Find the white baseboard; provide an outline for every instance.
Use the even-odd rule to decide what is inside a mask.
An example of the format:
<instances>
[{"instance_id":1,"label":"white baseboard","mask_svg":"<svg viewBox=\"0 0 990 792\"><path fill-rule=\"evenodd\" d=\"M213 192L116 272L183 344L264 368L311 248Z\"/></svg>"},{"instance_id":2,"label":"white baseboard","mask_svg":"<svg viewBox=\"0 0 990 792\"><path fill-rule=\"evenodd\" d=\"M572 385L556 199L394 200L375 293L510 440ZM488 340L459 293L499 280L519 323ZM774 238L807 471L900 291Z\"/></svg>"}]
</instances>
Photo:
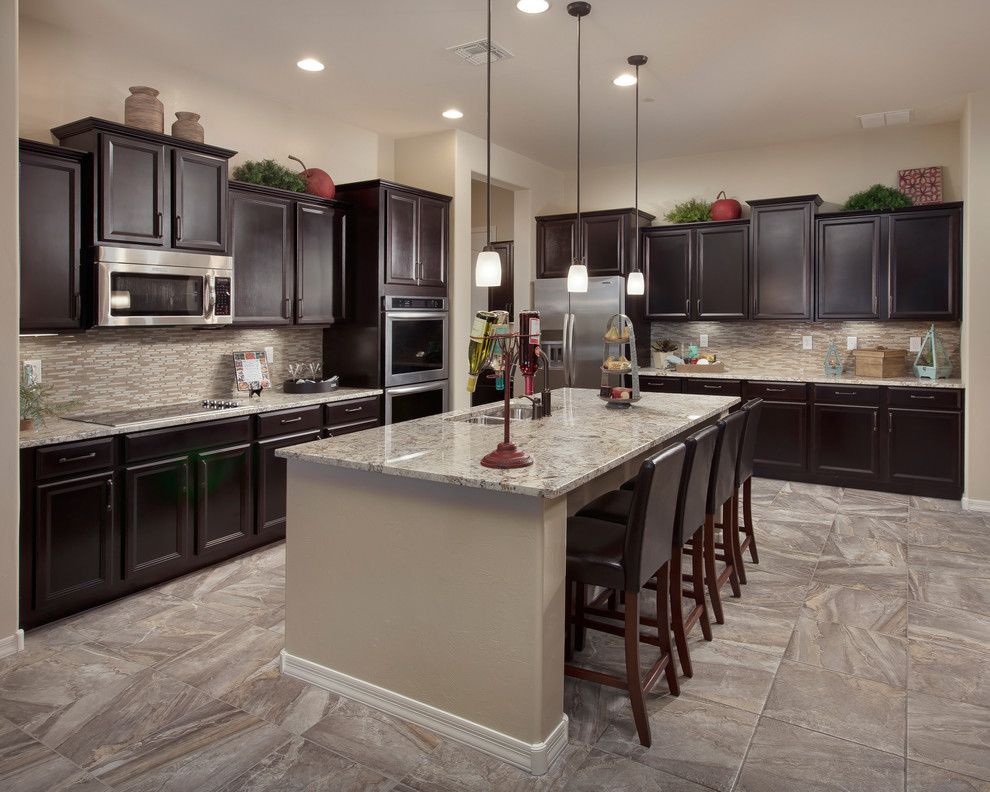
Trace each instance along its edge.
<instances>
[{"instance_id":1,"label":"white baseboard","mask_svg":"<svg viewBox=\"0 0 990 792\"><path fill-rule=\"evenodd\" d=\"M964 510L983 512L990 512L990 500L984 500L974 499L964 496L962 499L962 506Z\"/></svg>"},{"instance_id":2,"label":"white baseboard","mask_svg":"<svg viewBox=\"0 0 990 792\"><path fill-rule=\"evenodd\" d=\"M14 654L24 649L24 633L23 629L18 629L16 633L0 639L0 659Z\"/></svg>"},{"instance_id":3,"label":"white baseboard","mask_svg":"<svg viewBox=\"0 0 990 792\"><path fill-rule=\"evenodd\" d=\"M531 744L414 699L287 653L283 650L281 654L281 668L283 673L424 727L536 775L544 774L567 745L568 735L568 718L563 714L560 722L543 742Z\"/></svg>"}]
</instances>

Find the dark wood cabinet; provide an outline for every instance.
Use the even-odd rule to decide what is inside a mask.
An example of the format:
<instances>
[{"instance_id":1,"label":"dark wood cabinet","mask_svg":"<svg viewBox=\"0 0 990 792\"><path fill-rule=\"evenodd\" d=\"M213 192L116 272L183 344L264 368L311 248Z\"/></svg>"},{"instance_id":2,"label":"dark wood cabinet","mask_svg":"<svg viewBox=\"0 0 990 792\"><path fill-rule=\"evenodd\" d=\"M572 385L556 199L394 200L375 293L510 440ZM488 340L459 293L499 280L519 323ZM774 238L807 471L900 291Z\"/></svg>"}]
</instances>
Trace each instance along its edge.
<instances>
[{"instance_id":1,"label":"dark wood cabinet","mask_svg":"<svg viewBox=\"0 0 990 792\"><path fill-rule=\"evenodd\" d=\"M173 247L180 249L199 250L211 252L223 252L227 250L227 159L176 149L173 153Z\"/></svg>"},{"instance_id":2,"label":"dark wood cabinet","mask_svg":"<svg viewBox=\"0 0 990 792\"><path fill-rule=\"evenodd\" d=\"M640 376L640 388L641 392L658 392L679 393L683 392L684 379L667 376Z\"/></svg>"},{"instance_id":3,"label":"dark wood cabinet","mask_svg":"<svg viewBox=\"0 0 990 792\"><path fill-rule=\"evenodd\" d=\"M814 216L822 201L818 195L773 199L748 201L752 209L751 224L751 271L752 319L812 319L813 253Z\"/></svg>"},{"instance_id":4,"label":"dark wood cabinet","mask_svg":"<svg viewBox=\"0 0 990 792\"><path fill-rule=\"evenodd\" d=\"M763 477L801 480L806 474L808 467L808 404L804 401L774 401L765 398L763 405L754 457L754 468L757 474Z\"/></svg>"},{"instance_id":5,"label":"dark wood cabinet","mask_svg":"<svg viewBox=\"0 0 990 792\"><path fill-rule=\"evenodd\" d=\"M124 471L123 564L123 578L130 582L157 582L183 573L189 565L192 551L193 508L192 469L189 457L182 456L144 464L126 466Z\"/></svg>"},{"instance_id":6,"label":"dark wood cabinet","mask_svg":"<svg viewBox=\"0 0 990 792\"><path fill-rule=\"evenodd\" d=\"M255 445L256 483L256 505L255 530L257 534L274 537L285 536L287 467L286 460L276 456L276 450L318 439L322 433L316 430L271 438L257 441Z\"/></svg>"},{"instance_id":7,"label":"dark wood cabinet","mask_svg":"<svg viewBox=\"0 0 990 792\"><path fill-rule=\"evenodd\" d=\"M888 412L887 440L888 478L890 482L915 492L922 492L944 497L959 498L963 488L962 465L963 433L963 416L960 410L920 409L889 407Z\"/></svg>"},{"instance_id":8,"label":"dark wood cabinet","mask_svg":"<svg viewBox=\"0 0 990 792\"><path fill-rule=\"evenodd\" d=\"M99 163L100 205L99 239L104 242L139 243L143 245L162 246L167 244L165 224L165 167L166 149L164 145L123 135L102 134Z\"/></svg>"},{"instance_id":9,"label":"dark wood cabinet","mask_svg":"<svg viewBox=\"0 0 990 792\"><path fill-rule=\"evenodd\" d=\"M448 235L448 205L446 201L420 196L419 201L419 216L417 245L418 277L417 285L423 286L446 287Z\"/></svg>"},{"instance_id":10,"label":"dark wood cabinet","mask_svg":"<svg viewBox=\"0 0 990 792\"><path fill-rule=\"evenodd\" d=\"M636 253L636 213L632 208L611 210L599 210L582 213L580 227L578 228L575 214L537 216L537 278L565 277L576 254L579 239L581 240L590 277L626 275L632 268ZM653 215L639 211L639 228L649 227L655 219Z\"/></svg>"},{"instance_id":11,"label":"dark wood cabinet","mask_svg":"<svg viewBox=\"0 0 990 792\"><path fill-rule=\"evenodd\" d=\"M228 544L239 545L248 538L252 530L253 506L251 444L246 443L214 450L199 452L195 458L197 485L196 552L202 554L221 549Z\"/></svg>"},{"instance_id":12,"label":"dark wood cabinet","mask_svg":"<svg viewBox=\"0 0 990 792\"><path fill-rule=\"evenodd\" d=\"M880 318L879 289L882 263L881 254L884 228L880 215L866 215L849 217L835 216L819 219L816 225L816 317L823 320L868 320Z\"/></svg>"},{"instance_id":13,"label":"dark wood cabinet","mask_svg":"<svg viewBox=\"0 0 990 792\"><path fill-rule=\"evenodd\" d=\"M643 235L641 264L645 282L645 316L650 319L666 320L691 319L691 265L693 254L694 235L691 229L680 227L674 229L650 228Z\"/></svg>"},{"instance_id":14,"label":"dark wood cabinet","mask_svg":"<svg viewBox=\"0 0 990 792\"><path fill-rule=\"evenodd\" d=\"M815 404L812 413L812 473L822 477L836 476L845 479L861 477L870 480L878 478L880 474L881 443L880 438L879 407L850 405Z\"/></svg>"},{"instance_id":15,"label":"dark wood cabinet","mask_svg":"<svg viewBox=\"0 0 990 792\"><path fill-rule=\"evenodd\" d=\"M888 220L888 314L890 319L917 320L947 320L961 318L961 207L957 205L944 205L937 207L922 207L890 213Z\"/></svg>"},{"instance_id":16,"label":"dark wood cabinet","mask_svg":"<svg viewBox=\"0 0 990 792\"><path fill-rule=\"evenodd\" d=\"M301 203L296 206L296 271L295 275L296 293L295 320L297 324L332 324L339 314L340 296L334 281L345 266L340 247L341 226L343 218L336 208Z\"/></svg>"},{"instance_id":17,"label":"dark wood cabinet","mask_svg":"<svg viewBox=\"0 0 990 792\"><path fill-rule=\"evenodd\" d=\"M83 327L81 267L81 228L85 153L22 139L20 147L19 190L20 301L20 332L77 329Z\"/></svg>"},{"instance_id":18,"label":"dark wood cabinet","mask_svg":"<svg viewBox=\"0 0 990 792\"><path fill-rule=\"evenodd\" d=\"M385 235L386 281L393 284L417 285L418 270L417 259L417 252L419 217L419 201L416 195L403 191L385 190Z\"/></svg>"}]
</instances>

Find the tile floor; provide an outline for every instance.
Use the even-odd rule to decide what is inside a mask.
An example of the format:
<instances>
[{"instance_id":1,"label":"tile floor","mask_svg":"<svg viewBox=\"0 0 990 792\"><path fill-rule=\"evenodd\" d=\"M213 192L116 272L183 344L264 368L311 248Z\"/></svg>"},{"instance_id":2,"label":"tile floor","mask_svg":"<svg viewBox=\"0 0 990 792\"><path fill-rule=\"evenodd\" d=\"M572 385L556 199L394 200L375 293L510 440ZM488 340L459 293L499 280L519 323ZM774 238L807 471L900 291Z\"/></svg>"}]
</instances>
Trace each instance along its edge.
<instances>
[{"instance_id":1,"label":"tile floor","mask_svg":"<svg viewBox=\"0 0 990 792\"><path fill-rule=\"evenodd\" d=\"M682 679L682 696L668 696L662 680L648 702L655 744L649 750L639 746L626 697L619 691L567 680L565 707L571 719L570 746L548 775L537 779L420 728L278 674L284 611L284 548L272 547L28 634L24 653L0 661L0 789L27 792L122 790L186 792L378 790L391 791L575 790L793 792L800 790L990 792L990 525L950 502L762 480L754 486L761 565L750 566L742 600L727 600L725 623L710 644L693 635L694 679ZM620 639L593 632L579 662L620 672L624 669Z\"/></svg>"}]
</instances>

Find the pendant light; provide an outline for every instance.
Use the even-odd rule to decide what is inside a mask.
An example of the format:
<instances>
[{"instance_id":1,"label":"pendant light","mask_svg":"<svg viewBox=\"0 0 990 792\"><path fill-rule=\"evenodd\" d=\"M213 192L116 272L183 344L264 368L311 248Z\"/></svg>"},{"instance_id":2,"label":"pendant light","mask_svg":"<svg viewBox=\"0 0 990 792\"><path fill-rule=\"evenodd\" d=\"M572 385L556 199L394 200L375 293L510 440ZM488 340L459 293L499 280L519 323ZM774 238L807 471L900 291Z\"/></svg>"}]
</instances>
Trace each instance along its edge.
<instances>
[{"instance_id":1,"label":"pendant light","mask_svg":"<svg viewBox=\"0 0 990 792\"><path fill-rule=\"evenodd\" d=\"M640 247L638 197L639 175L639 113L640 109L639 90L639 74L640 66L645 65L648 59L643 55L633 55L626 60L630 65L635 67L635 151L634 204L635 226L633 267L627 278L627 295L634 296L643 295L645 291L645 282L643 273L639 270L639 257Z\"/></svg>"},{"instance_id":2,"label":"pendant light","mask_svg":"<svg viewBox=\"0 0 990 792\"><path fill-rule=\"evenodd\" d=\"M591 13L591 5L587 2L570 2L567 7L567 12L577 19L577 156L576 179L576 254L568 271L567 280L567 292L588 292L588 273L583 246L583 234L581 228L580 194L581 154L581 19Z\"/></svg>"},{"instance_id":3,"label":"pendant light","mask_svg":"<svg viewBox=\"0 0 990 792\"><path fill-rule=\"evenodd\" d=\"M486 245L477 257L475 273L475 283L477 287L497 287L501 285L502 275L502 268L500 255L491 245L491 124L491 36L492 2L488 0L487 9L487 26L486 45L487 49L486 82L487 99L486 142Z\"/></svg>"}]
</instances>

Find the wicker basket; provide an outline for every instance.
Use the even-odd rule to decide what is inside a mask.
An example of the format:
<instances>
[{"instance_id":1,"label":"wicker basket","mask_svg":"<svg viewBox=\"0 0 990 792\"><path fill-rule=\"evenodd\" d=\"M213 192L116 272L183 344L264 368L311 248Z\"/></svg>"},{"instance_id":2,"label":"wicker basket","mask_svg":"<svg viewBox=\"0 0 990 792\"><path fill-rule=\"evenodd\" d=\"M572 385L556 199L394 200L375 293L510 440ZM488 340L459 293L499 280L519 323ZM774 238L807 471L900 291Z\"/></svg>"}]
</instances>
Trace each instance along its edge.
<instances>
[{"instance_id":1,"label":"wicker basket","mask_svg":"<svg viewBox=\"0 0 990 792\"><path fill-rule=\"evenodd\" d=\"M852 352L855 360L855 375L862 377L887 378L906 376L907 351L902 349L857 349Z\"/></svg>"}]
</instances>

